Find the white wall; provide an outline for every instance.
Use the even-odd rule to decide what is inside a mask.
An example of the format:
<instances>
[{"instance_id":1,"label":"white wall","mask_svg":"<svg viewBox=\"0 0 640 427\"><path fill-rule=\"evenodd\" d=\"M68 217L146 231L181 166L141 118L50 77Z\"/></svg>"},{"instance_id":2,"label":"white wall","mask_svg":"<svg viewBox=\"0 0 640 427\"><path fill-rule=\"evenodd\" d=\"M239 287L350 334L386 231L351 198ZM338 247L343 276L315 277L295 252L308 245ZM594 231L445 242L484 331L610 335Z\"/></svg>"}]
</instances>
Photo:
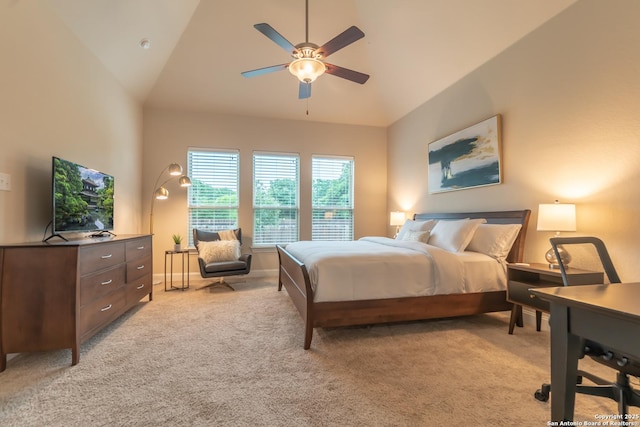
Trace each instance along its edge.
<instances>
[{"instance_id":1,"label":"white wall","mask_svg":"<svg viewBox=\"0 0 640 427\"><path fill-rule=\"evenodd\" d=\"M355 207L354 230L356 239L365 235L385 235L389 233L386 201L386 130L382 128L318 123L303 121L267 119L204 113L167 111L146 108L144 114L144 143L143 212L147 228L154 183L161 172L169 163L178 162L186 169L187 151L190 146L240 150L240 199L239 224L243 231L243 251L250 252L253 232L252 189L252 157L254 151L300 153L300 238L309 240L311 236L311 155L316 154L329 154L355 157ZM164 269L164 250L172 248L171 234L189 234L186 192L174 180L168 184L169 199L154 204L154 270L158 275ZM252 271L277 270L277 257L275 249L265 251L255 251L252 262ZM197 271L195 259L191 263L191 271Z\"/></svg>"},{"instance_id":2,"label":"white wall","mask_svg":"<svg viewBox=\"0 0 640 427\"><path fill-rule=\"evenodd\" d=\"M115 233L140 233L140 204L142 139L142 108L119 84L42 1L6 1L0 4L0 171L11 175L12 191L0 191L0 243L42 240L47 223L52 219L51 196L51 156L57 156L115 175Z\"/></svg>"},{"instance_id":3,"label":"white wall","mask_svg":"<svg viewBox=\"0 0 640 427\"><path fill-rule=\"evenodd\" d=\"M556 199L577 204L577 232L565 235L595 235L605 239L623 281L640 280L637 261L640 256L638 217L640 210L640 111L640 27L636 24L640 11L640 2L633 0L581 0L489 62L391 126L388 131L388 197L390 210L401 208L412 212L427 211L469 211L531 208L532 215L525 252L525 261L543 262L551 232L536 232L538 203L551 203ZM428 195L427 176L427 144L496 114L502 114L504 183L500 185Z\"/></svg>"}]
</instances>

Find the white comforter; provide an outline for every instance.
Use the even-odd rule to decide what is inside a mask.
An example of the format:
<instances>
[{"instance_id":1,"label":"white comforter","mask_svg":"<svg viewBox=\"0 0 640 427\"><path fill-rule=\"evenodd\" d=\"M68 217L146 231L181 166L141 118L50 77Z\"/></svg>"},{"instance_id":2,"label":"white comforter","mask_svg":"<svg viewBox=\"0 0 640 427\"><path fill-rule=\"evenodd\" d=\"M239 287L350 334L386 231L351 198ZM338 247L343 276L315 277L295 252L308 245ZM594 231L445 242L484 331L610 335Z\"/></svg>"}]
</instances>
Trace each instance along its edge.
<instances>
[{"instance_id":1,"label":"white comforter","mask_svg":"<svg viewBox=\"0 0 640 427\"><path fill-rule=\"evenodd\" d=\"M285 249L306 265L314 292L314 301L340 301L417 296L501 290L506 288L506 265L488 256L474 252L453 253L421 242L401 241L384 237L364 237L356 241L302 241L289 244Z\"/></svg>"}]
</instances>

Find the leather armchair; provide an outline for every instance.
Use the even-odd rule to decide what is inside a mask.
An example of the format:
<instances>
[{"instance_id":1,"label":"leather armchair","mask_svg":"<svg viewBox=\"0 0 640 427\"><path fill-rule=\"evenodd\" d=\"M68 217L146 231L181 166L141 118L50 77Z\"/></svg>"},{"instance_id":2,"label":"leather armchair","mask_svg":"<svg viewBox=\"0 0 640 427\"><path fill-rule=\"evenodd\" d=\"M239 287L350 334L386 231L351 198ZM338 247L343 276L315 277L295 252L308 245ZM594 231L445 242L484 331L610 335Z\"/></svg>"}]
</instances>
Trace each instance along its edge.
<instances>
[{"instance_id":1,"label":"leather armchair","mask_svg":"<svg viewBox=\"0 0 640 427\"><path fill-rule=\"evenodd\" d=\"M227 276L242 275L250 274L252 254L242 254L238 260L228 261L220 261L207 263L198 255L198 261L201 277L206 278L223 278L219 281L215 281L198 289L202 289L214 286L224 286L232 290L236 290L222 279ZM197 249L199 242L216 241L221 240L220 234L216 231L207 231L199 229L193 229L193 240ZM237 240L242 244L242 234L241 227L233 230Z\"/></svg>"}]
</instances>

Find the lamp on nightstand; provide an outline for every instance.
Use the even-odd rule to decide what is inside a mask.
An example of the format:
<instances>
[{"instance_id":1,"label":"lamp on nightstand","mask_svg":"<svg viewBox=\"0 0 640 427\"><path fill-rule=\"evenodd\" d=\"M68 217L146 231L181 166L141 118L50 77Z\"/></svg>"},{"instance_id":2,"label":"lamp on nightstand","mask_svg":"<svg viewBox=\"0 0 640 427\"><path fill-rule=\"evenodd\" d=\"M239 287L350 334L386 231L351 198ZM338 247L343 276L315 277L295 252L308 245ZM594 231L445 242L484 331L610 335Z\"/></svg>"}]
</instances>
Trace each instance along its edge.
<instances>
[{"instance_id":1,"label":"lamp on nightstand","mask_svg":"<svg viewBox=\"0 0 640 427\"><path fill-rule=\"evenodd\" d=\"M565 204L559 203L557 199L553 204L539 204L537 231L554 231L557 238L561 231L576 231L576 213L575 204ZM559 268L558 261L552 248L545 253L545 258L548 263L550 268ZM568 265L571 260L570 254L565 250L558 247L558 251L562 259L564 265Z\"/></svg>"},{"instance_id":2,"label":"lamp on nightstand","mask_svg":"<svg viewBox=\"0 0 640 427\"><path fill-rule=\"evenodd\" d=\"M404 224L405 220L405 213L401 211L392 211L390 214L390 225L392 226L396 226L396 231L394 237L395 238L398 234L401 226Z\"/></svg>"}]
</instances>

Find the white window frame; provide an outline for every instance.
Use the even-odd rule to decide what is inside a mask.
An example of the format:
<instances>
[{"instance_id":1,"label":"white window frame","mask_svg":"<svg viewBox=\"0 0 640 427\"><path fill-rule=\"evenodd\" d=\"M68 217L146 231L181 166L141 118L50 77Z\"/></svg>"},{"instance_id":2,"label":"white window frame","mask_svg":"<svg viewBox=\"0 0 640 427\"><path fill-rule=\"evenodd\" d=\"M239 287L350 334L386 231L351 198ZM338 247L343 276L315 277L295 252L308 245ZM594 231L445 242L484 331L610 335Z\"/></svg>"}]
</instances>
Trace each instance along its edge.
<instances>
[{"instance_id":1,"label":"white window frame","mask_svg":"<svg viewBox=\"0 0 640 427\"><path fill-rule=\"evenodd\" d=\"M277 244L284 244L299 240L299 217L300 159L299 153L271 152L253 152L253 240L252 247L271 247ZM277 199L270 196L268 201L261 200L265 195L259 188L269 188L273 180L287 179L287 177L294 179L295 185L293 200L288 204L278 203ZM266 166L278 169L272 171L276 176L271 178L265 169L258 170L258 168ZM275 218L284 211L289 211L289 219ZM265 220L278 221L270 227L263 224ZM292 163L294 168L288 168L287 163ZM267 166L267 161L273 162Z\"/></svg>"},{"instance_id":2,"label":"white window frame","mask_svg":"<svg viewBox=\"0 0 640 427\"><path fill-rule=\"evenodd\" d=\"M240 154L238 150L193 147L189 147L187 155L187 172L192 182L192 186L188 188L187 206L188 210L188 240L190 248L194 246L192 229L196 228L214 231L237 228L240 198ZM215 189L226 189L236 193L235 201L222 197L216 202L204 202L197 200L199 191L203 189L202 185L207 185ZM200 164L194 164L194 155L211 158L198 162ZM211 218L207 219L208 214Z\"/></svg>"},{"instance_id":3,"label":"white window frame","mask_svg":"<svg viewBox=\"0 0 640 427\"><path fill-rule=\"evenodd\" d=\"M354 157L327 155L313 155L311 163L312 187L311 193L312 205L312 216L311 220L312 228L312 240L353 240L354 236L354 195L355 161ZM322 179L322 175L325 175L325 179L332 179L326 174L337 174L339 170L330 171L330 169L335 167L331 163L332 159L336 161L336 165L341 169L347 162L351 167L351 173L349 179L349 198L347 207L337 201L333 201L327 204L316 199L316 193L315 188L318 179ZM324 162L326 164L321 167L320 162Z\"/></svg>"}]
</instances>

